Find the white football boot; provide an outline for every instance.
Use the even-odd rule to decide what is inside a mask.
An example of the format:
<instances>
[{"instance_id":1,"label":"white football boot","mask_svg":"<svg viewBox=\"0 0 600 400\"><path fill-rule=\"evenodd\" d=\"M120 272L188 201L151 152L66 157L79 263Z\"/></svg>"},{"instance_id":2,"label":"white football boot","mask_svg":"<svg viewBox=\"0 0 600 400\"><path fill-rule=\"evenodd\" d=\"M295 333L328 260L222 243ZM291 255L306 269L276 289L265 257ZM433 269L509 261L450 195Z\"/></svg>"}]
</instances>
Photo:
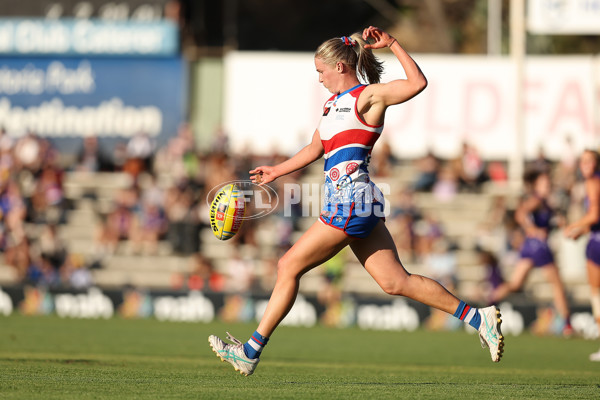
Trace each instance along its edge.
<instances>
[{"instance_id":1,"label":"white football boot","mask_svg":"<svg viewBox=\"0 0 600 400\"><path fill-rule=\"evenodd\" d=\"M243 343L234 337L227 331L227 339L231 341L234 344L228 344L215 335L210 335L208 341L212 349L219 358L224 362L228 362L233 366L235 370L246 376L252 375L260 360L259 358L253 359L248 358L244 352Z\"/></svg>"},{"instance_id":2,"label":"white football boot","mask_svg":"<svg viewBox=\"0 0 600 400\"><path fill-rule=\"evenodd\" d=\"M504 338L501 332L501 323L502 323L500 311L496 306L492 306L478 310L481 317L481 324L479 328L479 336L481 344L483 348L488 347L490 351L491 358L493 362L499 362L502 356L504 349Z\"/></svg>"},{"instance_id":3,"label":"white football boot","mask_svg":"<svg viewBox=\"0 0 600 400\"><path fill-rule=\"evenodd\" d=\"M589 359L591 361L599 362L600 360L600 350L594 353L590 354Z\"/></svg>"}]
</instances>

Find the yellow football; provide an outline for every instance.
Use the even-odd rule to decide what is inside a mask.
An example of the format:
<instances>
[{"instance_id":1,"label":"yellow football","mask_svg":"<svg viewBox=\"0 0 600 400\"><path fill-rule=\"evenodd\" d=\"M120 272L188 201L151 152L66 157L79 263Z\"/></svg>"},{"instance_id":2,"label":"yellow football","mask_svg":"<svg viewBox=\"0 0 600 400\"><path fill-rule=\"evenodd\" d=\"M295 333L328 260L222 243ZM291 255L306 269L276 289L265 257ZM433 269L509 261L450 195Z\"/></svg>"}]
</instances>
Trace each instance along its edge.
<instances>
[{"instance_id":1,"label":"yellow football","mask_svg":"<svg viewBox=\"0 0 600 400\"><path fill-rule=\"evenodd\" d=\"M211 204L210 211L210 220L213 233L219 240L227 240L233 237L239 230L242 224L245 213L245 203L243 194L236 184L228 184L219 190Z\"/></svg>"}]
</instances>

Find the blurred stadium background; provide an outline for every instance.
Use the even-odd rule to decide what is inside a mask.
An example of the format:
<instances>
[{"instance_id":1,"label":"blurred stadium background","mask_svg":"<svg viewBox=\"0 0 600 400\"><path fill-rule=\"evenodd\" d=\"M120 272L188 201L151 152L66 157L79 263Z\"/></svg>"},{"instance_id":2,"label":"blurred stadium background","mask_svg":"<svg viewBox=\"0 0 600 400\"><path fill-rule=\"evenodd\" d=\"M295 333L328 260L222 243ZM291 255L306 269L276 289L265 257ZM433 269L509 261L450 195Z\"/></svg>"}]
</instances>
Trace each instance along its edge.
<instances>
[{"instance_id":1,"label":"blurred stadium background","mask_svg":"<svg viewBox=\"0 0 600 400\"><path fill-rule=\"evenodd\" d=\"M278 162L298 150L311 136L327 93L317 82L312 53L321 41L375 24L390 32L411 52L429 79L429 88L416 99L391 111L372 163L374 180L390 187L388 224L408 271L433 276L473 303L484 304L499 275L508 278L523 237L513 218L516 202L522 194L521 172L533 168L551 172L554 184L553 200L562 221L582 215L583 188L575 167L582 148L597 148L600 125L600 39L597 33L569 31L578 15L566 2L528 2L528 33L514 11L524 1L476 0L370 0L322 1L88 0L0 2L0 314L20 313L89 318L113 316L198 321L249 321L260 315L274 283L277 259L317 217L303 217L301 203L284 216L283 203L267 217L247 221L238 235L230 242L218 242L209 230L207 192L226 181L248 179L247 171L256 165ZM302 278L301 296L286 323L297 325L358 326L379 329L457 329L461 326L421 305L386 297L348 251ZM561 332L551 305L552 289L535 270L522 292L512 295L504 306L507 333L518 334L526 328L541 334ZM556 229L551 240L573 309L575 329L591 337L598 335L589 310L584 254L585 240L567 242ZM304 184L304 189L320 184L322 164L318 163L273 185L284 199L284 183ZM512 43L521 33L528 56L524 64ZM387 78L403 74L384 51ZM599 1L590 1L590 16L598 18Z\"/></svg>"}]
</instances>

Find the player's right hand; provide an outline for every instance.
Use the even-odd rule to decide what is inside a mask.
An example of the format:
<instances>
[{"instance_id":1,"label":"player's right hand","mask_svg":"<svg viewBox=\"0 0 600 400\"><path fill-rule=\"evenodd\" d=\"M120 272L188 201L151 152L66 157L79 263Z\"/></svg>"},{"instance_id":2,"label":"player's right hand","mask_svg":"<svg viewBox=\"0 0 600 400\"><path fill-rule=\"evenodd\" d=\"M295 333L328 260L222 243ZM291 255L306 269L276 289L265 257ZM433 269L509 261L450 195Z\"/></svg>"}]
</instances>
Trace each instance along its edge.
<instances>
[{"instance_id":1,"label":"player's right hand","mask_svg":"<svg viewBox=\"0 0 600 400\"><path fill-rule=\"evenodd\" d=\"M274 167L270 166L260 166L248 172L251 174L250 178L251 182L257 184L261 186L264 184L274 181L277 177Z\"/></svg>"},{"instance_id":2,"label":"player's right hand","mask_svg":"<svg viewBox=\"0 0 600 400\"><path fill-rule=\"evenodd\" d=\"M375 41L372 43L368 43L363 47L366 49L379 49L391 46L396 39L391 36L379 28L371 26L363 30L362 38L367 42L370 37Z\"/></svg>"}]
</instances>

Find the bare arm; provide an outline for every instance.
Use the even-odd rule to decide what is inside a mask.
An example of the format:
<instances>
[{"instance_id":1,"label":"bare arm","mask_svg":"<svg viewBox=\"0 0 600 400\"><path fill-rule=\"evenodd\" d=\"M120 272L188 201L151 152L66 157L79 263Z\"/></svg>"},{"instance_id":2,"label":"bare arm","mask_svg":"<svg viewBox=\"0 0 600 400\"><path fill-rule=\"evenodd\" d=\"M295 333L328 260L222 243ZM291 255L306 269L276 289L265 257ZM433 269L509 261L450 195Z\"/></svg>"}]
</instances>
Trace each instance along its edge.
<instances>
[{"instance_id":1,"label":"bare arm","mask_svg":"<svg viewBox=\"0 0 600 400\"><path fill-rule=\"evenodd\" d=\"M600 218L600 181L597 177L592 179L588 179L585 184L585 188L589 203L588 209L586 213L582 218L566 227L564 232L566 236L575 239L590 229L591 225L597 223Z\"/></svg>"},{"instance_id":2,"label":"bare arm","mask_svg":"<svg viewBox=\"0 0 600 400\"><path fill-rule=\"evenodd\" d=\"M366 122L371 123L381 123L386 108L392 105L400 104L412 98L424 90L427 85L427 80L417 64L400 45L397 40L392 37L378 28L370 27L363 31L363 37L365 40L370 37L376 41L372 44L367 44L365 48L377 49L387 47L389 47L402 66L406 74L406 79L399 79L383 84L377 84L369 85L361 95L359 102L359 109Z\"/></svg>"},{"instance_id":3,"label":"bare arm","mask_svg":"<svg viewBox=\"0 0 600 400\"><path fill-rule=\"evenodd\" d=\"M275 166L260 166L248 172L253 175L250 178L252 182L262 185L273 181L279 177L303 168L322 157L324 151L318 130L317 129L313 135L311 143L303 148L291 158Z\"/></svg>"},{"instance_id":4,"label":"bare arm","mask_svg":"<svg viewBox=\"0 0 600 400\"><path fill-rule=\"evenodd\" d=\"M541 239L545 239L547 235L546 231L536 226L533 221L529 217L530 213L534 211L540 204L540 200L535 197L530 197L520 202L515 213L515 219L523 229L528 237L536 237Z\"/></svg>"}]
</instances>

